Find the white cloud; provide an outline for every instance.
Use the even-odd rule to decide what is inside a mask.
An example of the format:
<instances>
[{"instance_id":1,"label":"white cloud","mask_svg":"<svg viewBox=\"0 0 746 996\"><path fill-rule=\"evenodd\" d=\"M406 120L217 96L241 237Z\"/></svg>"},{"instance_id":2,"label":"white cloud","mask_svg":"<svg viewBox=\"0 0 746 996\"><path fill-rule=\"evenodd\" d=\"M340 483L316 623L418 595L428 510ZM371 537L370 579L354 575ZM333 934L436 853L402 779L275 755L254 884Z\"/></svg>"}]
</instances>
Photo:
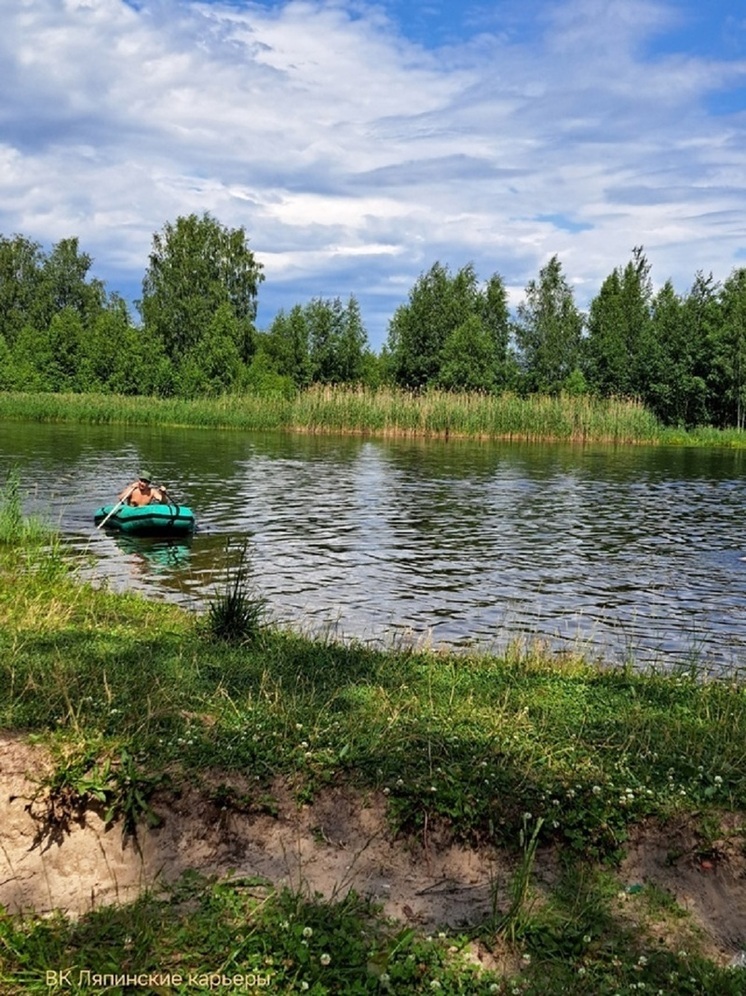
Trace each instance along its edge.
<instances>
[{"instance_id":1,"label":"white cloud","mask_svg":"<svg viewBox=\"0 0 746 996\"><path fill-rule=\"evenodd\" d=\"M746 63L680 49L655 55L655 39L683 23L680 3L580 0L540 5L532 33L497 30L436 52L408 42L379 7L341 2L194 4L172 0L141 0L138 9L119 0L0 0L0 58L5 90L0 112L0 233L22 232L47 244L75 234L112 290L142 278L153 233L182 213L209 211L227 226L243 225L268 277L260 291L260 319L309 297L357 295L376 344L381 344L387 320L419 274L437 260L456 268L472 260L483 278L499 270L512 288L524 287L551 255L558 252L583 304L614 266L625 263L633 245L644 244L660 283L670 276L683 291L700 267L726 277L744 247L744 132L737 117L707 114L706 97L716 89L744 84Z\"/></svg>"}]
</instances>

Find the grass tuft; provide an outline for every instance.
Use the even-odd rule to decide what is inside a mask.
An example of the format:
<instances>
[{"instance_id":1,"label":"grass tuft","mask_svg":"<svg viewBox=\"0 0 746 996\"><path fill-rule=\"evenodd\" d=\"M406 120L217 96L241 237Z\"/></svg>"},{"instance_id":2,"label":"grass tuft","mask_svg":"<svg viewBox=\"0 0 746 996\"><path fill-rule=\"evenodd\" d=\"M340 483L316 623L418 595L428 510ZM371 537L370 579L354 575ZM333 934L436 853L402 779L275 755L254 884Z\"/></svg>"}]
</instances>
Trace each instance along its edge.
<instances>
[{"instance_id":1,"label":"grass tuft","mask_svg":"<svg viewBox=\"0 0 746 996\"><path fill-rule=\"evenodd\" d=\"M244 543L238 554L238 563L230 565L230 546L226 547L226 568L227 576L224 588L210 600L203 630L213 639L236 644L249 644L255 642L262 631L267 615L267 600L257 594L252 581L253 573L249 557L248 543Z\"/></svg>"}]
</instances>

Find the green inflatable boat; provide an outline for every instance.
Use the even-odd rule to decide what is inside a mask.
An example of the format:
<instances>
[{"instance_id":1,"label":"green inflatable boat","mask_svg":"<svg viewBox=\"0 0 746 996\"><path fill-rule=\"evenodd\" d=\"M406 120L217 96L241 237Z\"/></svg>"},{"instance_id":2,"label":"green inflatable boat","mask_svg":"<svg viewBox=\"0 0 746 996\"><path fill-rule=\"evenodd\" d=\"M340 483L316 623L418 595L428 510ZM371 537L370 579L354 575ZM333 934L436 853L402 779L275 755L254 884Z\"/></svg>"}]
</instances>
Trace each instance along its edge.
<instances>
[{"instance_id":1,"label":"green inflatable boat","mask_svg":"<svg viewBox=\"0 0 746 996\"><path fill-rule=\"evenodd\" d=\"M145 506L117 505L103 506L94 513L94 521L96 525L134 535L183 535L193 532L195 525L194 515L190 507L163 503L153 503Z\"/></svg>"}]
</instances>

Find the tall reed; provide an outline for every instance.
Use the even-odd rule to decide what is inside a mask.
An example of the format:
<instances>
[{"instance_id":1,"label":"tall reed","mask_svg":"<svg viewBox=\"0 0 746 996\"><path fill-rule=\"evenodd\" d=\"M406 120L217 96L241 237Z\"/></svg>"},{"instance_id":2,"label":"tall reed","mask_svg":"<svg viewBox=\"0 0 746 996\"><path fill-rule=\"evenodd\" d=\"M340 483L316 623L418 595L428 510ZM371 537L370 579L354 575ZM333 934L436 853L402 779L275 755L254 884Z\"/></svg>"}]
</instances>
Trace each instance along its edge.
<instances>
[{"instance_id":1,"label":"tall reed","mask_svg":"<svg viewBox=\"0 0 746 996\"><path fill-rule=\"evenodd\" d=\"M11 420L217 427L256 430L291 430L309 432L342 432L394 436L426 436L521 440L605 441L617 443L657 442L746 445L746 433L705 428L693 432L664 428L646 408L636 401L563 395L557 397L452 393L437 390L417 393L391 388L371 389L317 385L290 398L280 395L231 395L196 400L139 398L126 396L83 394L28 394L7 392L0 394L0 419Z\"/></svg>"},{"instance_id":2,"label":"tall reed","mask_svg":"<svg viewBox=\"0 0 746 996\"><path fill-rule=\"evenodd\" d=\"M50 540L52 532L38 517L23 515L20 491L20 476L17 468L11 468L4 487L0 489L0 545L9 546L31 546Z\"/></svg>"}]
</instances>

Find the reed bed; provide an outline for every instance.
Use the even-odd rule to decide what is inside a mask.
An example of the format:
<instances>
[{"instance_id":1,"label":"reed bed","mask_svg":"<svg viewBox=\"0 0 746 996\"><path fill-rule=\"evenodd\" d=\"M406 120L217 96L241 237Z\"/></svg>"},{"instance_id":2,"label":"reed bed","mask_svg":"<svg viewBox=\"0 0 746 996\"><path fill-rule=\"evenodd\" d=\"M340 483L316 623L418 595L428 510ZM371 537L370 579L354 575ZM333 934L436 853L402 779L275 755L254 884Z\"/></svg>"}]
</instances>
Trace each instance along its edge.
<instances>
[{"instance_id":1,"label":"reed bed","mask_svg":"<svg viewBox=\"0 0 746 996\"><path fill-rule=\"evenodd\" d=\"M474 394L457 394L435 391L419 394L388 389L375 392L322 388L300 394L294 404L294 427L308 430L355 431L391 435L412 435L515 439L584 441L592 439L619 442L657 439L661 432L661 426L650 412L637 402L565 396L560 397Z\"/></svg>"},{"instance_id":2,"label":"reed bed","mask_svg":"<svg viewBox=\"0 0 746 996\"><path fill-rule=\"evenodd\" d=\"M586 396L536 396L465 394L431 391L420 394L393 389L368 390L343 387L314 387L289 399L283 396L229 395L212 399L160 399L88 394L32 394L7 392L0 395L0 419L53 422L72 421L91 423L148 424L314 432L343 432L391 436L461 437L521 440L607 441L621 443L666 441L667 432L651 413L638 402L620 399L597 399ZM694 442L688 433L678 433L677 441Z\"/></svg>"}]
</instances>

